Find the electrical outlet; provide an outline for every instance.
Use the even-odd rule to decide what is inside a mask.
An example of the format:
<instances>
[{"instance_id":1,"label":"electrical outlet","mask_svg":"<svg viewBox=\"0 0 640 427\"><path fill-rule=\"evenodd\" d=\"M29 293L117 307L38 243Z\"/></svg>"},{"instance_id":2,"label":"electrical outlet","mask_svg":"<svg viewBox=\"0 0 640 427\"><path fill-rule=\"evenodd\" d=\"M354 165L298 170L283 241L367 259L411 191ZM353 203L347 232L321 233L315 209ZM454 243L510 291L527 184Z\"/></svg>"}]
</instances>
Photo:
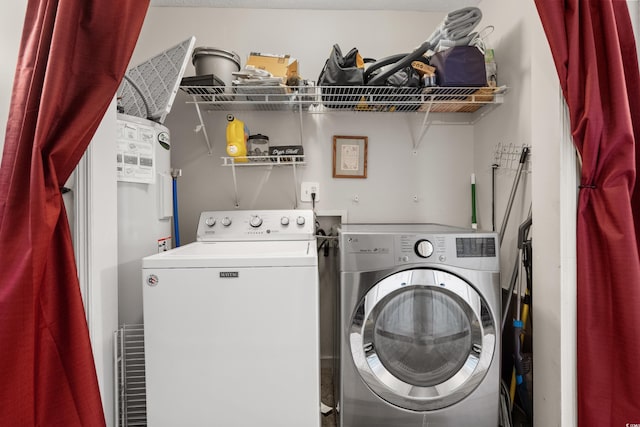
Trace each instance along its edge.
<instances>
[{"instance_id":1,"label":"electrical outlet","mask_svg":"<svg viewBox=\"0 0 640 427\"><path fill-rule=\"evenodd\" d=\"M312 202L311 194L315 192L315 202L319 202L319 183L315 182L301 182L301 201L306 202Z\"/></svg>"}]
</instances>

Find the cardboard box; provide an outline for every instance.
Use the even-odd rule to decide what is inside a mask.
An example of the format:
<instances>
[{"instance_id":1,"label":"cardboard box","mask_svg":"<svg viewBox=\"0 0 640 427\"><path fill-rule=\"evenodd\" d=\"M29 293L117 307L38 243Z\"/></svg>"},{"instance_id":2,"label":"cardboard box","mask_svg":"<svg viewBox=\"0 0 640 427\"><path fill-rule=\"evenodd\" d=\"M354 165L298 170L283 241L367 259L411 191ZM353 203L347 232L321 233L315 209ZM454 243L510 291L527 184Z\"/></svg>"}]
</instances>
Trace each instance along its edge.
<instances>
[{"instance_id":1,"label":"cardboard box","mask_svg":"<svg viewBox=\"0 0 640 427\"><path fill-rule=\"evenodd\" d=\"M246 62L246 65L251 65L258 69L262 69L270 72L273 76L282 78L285 83L289 78L298 76L298 63L296 59L290 57L290 55L279 55L251 52Z\"/></svg>"}]
</instances>

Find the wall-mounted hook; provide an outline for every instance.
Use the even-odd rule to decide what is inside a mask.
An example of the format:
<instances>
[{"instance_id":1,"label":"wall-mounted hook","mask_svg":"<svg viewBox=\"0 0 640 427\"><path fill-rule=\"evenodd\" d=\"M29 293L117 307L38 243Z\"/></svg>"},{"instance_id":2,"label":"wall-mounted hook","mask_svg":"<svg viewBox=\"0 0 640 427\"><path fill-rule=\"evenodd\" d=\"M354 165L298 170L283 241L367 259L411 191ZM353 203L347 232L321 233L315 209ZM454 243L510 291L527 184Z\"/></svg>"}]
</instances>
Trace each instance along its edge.
<instances>
[{"instance_id":1,"label":"wall-mounted hook","mask_svg":"<svg viewBox=\"0 0 640 427\"><path fill-rule=\"evenodd\" d=\"M356 194L353 198L353 202L358 203L359 201L359 196L357 195Z\"/></svg>"}]
</instances>

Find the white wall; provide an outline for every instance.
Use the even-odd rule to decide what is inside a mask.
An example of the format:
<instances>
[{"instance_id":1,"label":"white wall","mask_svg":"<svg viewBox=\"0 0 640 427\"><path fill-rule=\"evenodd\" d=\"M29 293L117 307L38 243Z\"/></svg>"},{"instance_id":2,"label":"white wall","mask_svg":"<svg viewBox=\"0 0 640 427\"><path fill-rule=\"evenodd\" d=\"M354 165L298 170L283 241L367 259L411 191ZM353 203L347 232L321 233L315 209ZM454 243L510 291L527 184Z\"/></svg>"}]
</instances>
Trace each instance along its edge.
<instances>
[{"instance_id":1,"label":"white wall","mask_svg":"<svg viewBox=\"0 0 640 427\"><path fill-rule=\"evenodd\" d=\"M527 191L519 191L502 249L502 281L505 286L510 280L516 252L515 232L518 225L526 216L530 203L533 203L533 298L532 309L533 333L534 420L536 426L547 427L576 425L575 340L576 333L575 316L575 157L571 141L565 134L566 123L562 121L563 107L557 76L548 45L533 2L503 2L484 0L480 5L486 19L497 27L493 36L499 68L498 82L511 87L505 104L475 126L476 170L487 169L493 146L498 142L531 145L531 173L526 176ZM498 177L498 224L500 224L505 202L513 177L512 173ZM482 219L489 211L484 198L480 204ZM486 174L479 174L486 184Z\"/></svg>"},{"instance_id":2,"label":"white wall","mask_svg":"<svg viewBox=\"0 0 640 427\"><path fill-rule=\"evenodd\" d=\"M0 159L2 156L2 150L4 145L6 125L8 117L13 82L18 55L27 0L15 0L17 1L3 2L0 6L0 51L2 54L3 60L0 66Z\"/></svg>"},{"instance_id":3,"label":"white wall","mask_svg":"<svg viewBox=\"0 0 640 427\"><path fill-rule=\"evenodd\" d=\"M576 341L577 328L576 319L577 306L576 297L576 215L577 175L576 156L569 130L569 121L565 114L565 107L551 55L540 23L536 20L532 28L534 36L531 45L532 57L536 59L532 66L532 107L533 137L536 149L532 187L534 227L533 241L535 289L532 313L535 331L541 331L533 334L534 356L534 366L542 367L534 372L535 390L534 410L537 417L536 426L577 426ZM536 166L543 168L541 174L535 171Z\"/></svg>"},{"instance_id":4,"label":"white wall","mask_svg":"<svg viewBox=\"0 0 640 427\"><path fill-rule=\"evenodd\" d=\"M78 212L76 218L87 221L87 233L78 235L78 240L85 245L85 264L78 266L80 272L85 271L87 276L81 276L81 286L84 286L87 318L103 405L107 426L114 426L114 361L113 357L114 333L118 328L118 290L117 219L116 148L116 103L114 98L85 154L88 174L84 177L80 177L85 183L77 188L86 188L87 191L76 195L85 206L87 215L81 219Z\"/></svg>"},{"instance_id":5,"label":"white wall","mask_svg":"<svg viewBox=\"0 0 640 427\"><path fill-rule=\"evenodd\" d=\"M316 205L317 212L346 210L349 222L412 221L436 222L470 226L469 177L472 171L473 147L473 127L469 125L434 126L430 128L416 153L413 149L413 139L419 132L424 114L347 113L303 114L304 146L308 164L296 172L298 181L314 181L320 183L320 199ZM299 59L301 77L316 80L333 44L339 43L344 52L356 46L364 56L379 58L412 49L428 38L445 14L368 11L253 10L249 9L153 8L149 10L132 63L137 64L192 35L196 36L196 46L209 46L236 51L244 61L250 51L288 53ZM205 114L205 123L214 148L209 156L202 136L193 132L198 123L194 107L185 103L188 98L180 92L166 123L172 134L172 167L183 169L183 177L179 179L180 223L183 244L194 240L198 215L202 210L234 209L235 196L231 169L221 166L220 156L225 155L225 112ZM299 198L299 185L293 186L293 169L287 167L274 169L260 193L256 188L269 171L259 168L238 169L240 209L289 208L295 206L294 187ZM368 179L332 179L332 135L360 135L369 137ZM299 115L286 112L237 112L237 116L247 123L251 132L269 135L272 145L299 144ZM194 75L194 69L190 64L185 75ZM310 203L300 203L299 207L310 207Z\"/></svg>"},{"instance_id":6,"label":"white wall","mask_svg":"<svg viewBox=\"0 0 640 427\"><path fill-rule=\"evenodd\" d=\"M517 159L516 155L507 155L503 158L516 159L512 162L505 162L495 158L502 147L532 145L531 126L531 59L527 47L531 40L530 17L535 15L522 13L527 8L518 2L485 1L480 6L483 12L484 22L495 27L495 31L488 37L489 44L493 46L498 67L498 84L510 87L503 104L478 122L474 128L474 167L477 178L479 221L482 226L489 229L492 225L491 189L492 164L497 163L501 165L495 172L495 230L499 231L504 219L507 207L507 202L516 177ZM501 249L502 283L504 288L508 287L517 251L516 239L518 227L526 219L531 201L530 187L531 183L528 163L518 186L512 210L509 216Z\"/></svg>"}]
</instances>

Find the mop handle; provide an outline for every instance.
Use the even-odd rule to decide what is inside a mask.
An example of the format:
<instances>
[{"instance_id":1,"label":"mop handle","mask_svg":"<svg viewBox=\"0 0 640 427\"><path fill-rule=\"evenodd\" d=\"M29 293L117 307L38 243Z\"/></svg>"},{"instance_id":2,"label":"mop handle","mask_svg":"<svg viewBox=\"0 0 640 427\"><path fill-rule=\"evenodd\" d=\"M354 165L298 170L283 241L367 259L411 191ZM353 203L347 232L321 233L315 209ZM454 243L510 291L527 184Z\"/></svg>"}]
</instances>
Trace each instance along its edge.
<instances>
[{"instance_id":1,"label":"mop handle","mask_svg":"<svg viewBox=\"0 0 640 427\"><path fill-rule=\"evenodd\" d=\"M519 163L518 167L509 198L507 204L507 209L503 218L502 224L500 228L499 235L499 242L501 246L503 240L505 231L513 204L515 196L522 172L526 159L529 153L529 147L523 147L521 154Z\"/></svg>"}]
</instances>

